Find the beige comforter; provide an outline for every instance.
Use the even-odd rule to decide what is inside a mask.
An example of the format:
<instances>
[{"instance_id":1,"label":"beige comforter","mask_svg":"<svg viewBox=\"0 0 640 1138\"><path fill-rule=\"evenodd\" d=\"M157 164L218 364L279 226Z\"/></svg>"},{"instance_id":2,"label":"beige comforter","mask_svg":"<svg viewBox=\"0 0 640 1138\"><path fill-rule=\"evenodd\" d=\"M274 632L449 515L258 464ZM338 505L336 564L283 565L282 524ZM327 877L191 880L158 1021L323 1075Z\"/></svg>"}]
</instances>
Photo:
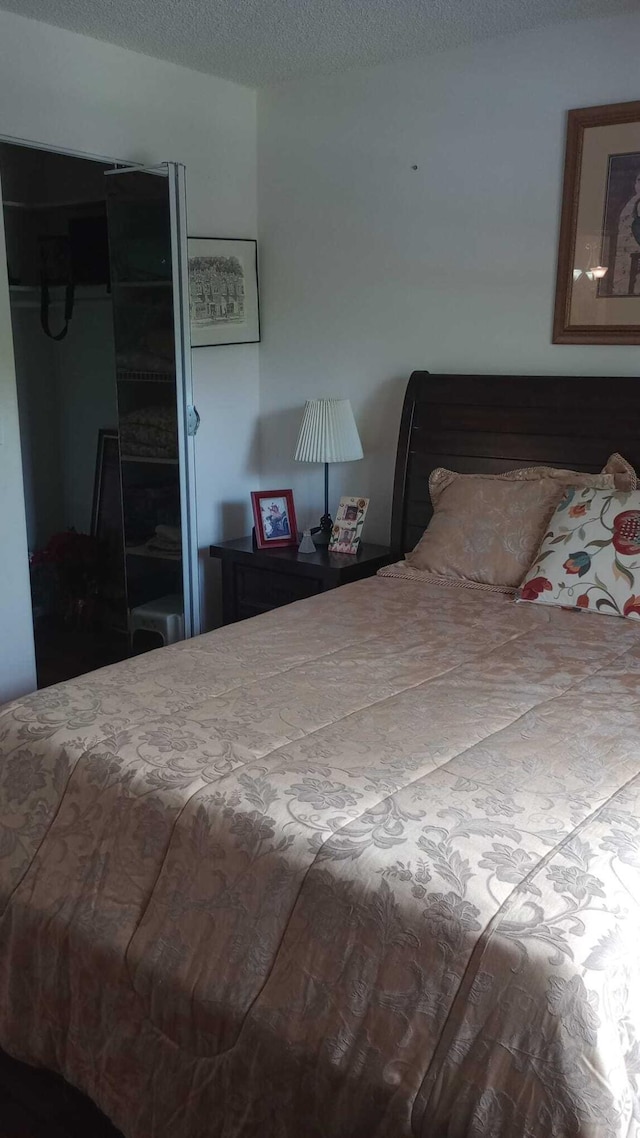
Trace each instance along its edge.
<instances>
[{"instance_id":1,"label":"beige comforter","mask_svg":"<svg viewBox=\"0 0 640 1138\"><path fill-rule=\"evenodd\" d=\"M320 1138L617 1137L640 1134L640 628L633 622L514 604L510 599L377 577L38 693L4 708L0 723L0 1045L14 1055L58 1070L93 1097L128 1138Z\"/></svg>"}]
</instances>

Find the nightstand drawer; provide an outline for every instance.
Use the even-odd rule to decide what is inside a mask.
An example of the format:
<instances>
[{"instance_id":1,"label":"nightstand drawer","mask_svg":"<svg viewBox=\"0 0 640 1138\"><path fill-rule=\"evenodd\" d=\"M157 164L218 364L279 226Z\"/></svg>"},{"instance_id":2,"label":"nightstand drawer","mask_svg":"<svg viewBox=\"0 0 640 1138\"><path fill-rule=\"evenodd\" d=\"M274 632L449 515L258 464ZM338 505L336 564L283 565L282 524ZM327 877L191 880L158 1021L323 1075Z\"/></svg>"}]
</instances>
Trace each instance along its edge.
<instances>
[{"instance_id":1,"label":"nightstand drawer","mask_svg":"<svg viewBox=\"0 0 640 1138\"><path fill-rule=\"evenodd\" d=\"M236 590L238 609L248 616L275 608L318 594L322 589L322 583L319 579L299 577L244 565L236 564L234 568L236 581Z\"/></svg>"}]
</instances>

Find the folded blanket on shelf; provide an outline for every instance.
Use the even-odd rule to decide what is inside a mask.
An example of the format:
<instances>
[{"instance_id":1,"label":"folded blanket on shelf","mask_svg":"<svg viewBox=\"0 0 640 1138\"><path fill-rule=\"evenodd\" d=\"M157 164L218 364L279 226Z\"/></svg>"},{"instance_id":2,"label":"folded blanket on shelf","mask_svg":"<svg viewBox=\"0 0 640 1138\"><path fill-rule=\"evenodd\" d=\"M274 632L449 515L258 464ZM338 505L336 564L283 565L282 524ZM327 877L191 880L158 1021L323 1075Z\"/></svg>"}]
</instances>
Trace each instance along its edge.
<instances>
[{"instance_id":1,"label":"folded blanket on shelf","mask_svg":"<svg viewBox=\"0 0 640 1138\"><path fill-rule=\"evenodd\" d=\"M170 458L177 458L177 429L175 409L170 407L153 406L132 411L120 416L120 431L121 449L123 454L143 457Z\"/></svg>"},{"instance_id":2,"label":"folded blanket on shelf","mask_svg":"<svg viewBox=\"0 0 640 1138\"><path fill-rule=\"evenodd\" d=\"M181 531L180 527L175 527L161 524L156 527L154 536L148 540L146 544L148 549L153 550L171 553L181 553L182 545Z\"/></svg>"}]
</instances>

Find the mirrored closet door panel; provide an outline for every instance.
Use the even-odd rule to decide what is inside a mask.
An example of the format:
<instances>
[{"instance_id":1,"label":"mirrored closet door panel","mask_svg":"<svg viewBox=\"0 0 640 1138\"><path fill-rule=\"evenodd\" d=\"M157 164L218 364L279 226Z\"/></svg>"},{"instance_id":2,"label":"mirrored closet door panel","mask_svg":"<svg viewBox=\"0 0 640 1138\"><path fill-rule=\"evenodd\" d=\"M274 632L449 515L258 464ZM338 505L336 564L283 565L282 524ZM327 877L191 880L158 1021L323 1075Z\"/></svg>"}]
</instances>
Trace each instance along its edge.
<instances>
[{"instance_id":1,"label":"mirrored closet door panel","mask_svg":"<svg viewBox=\"0 0 640 1138\"><path fill-rule=\"evenodd\" d=\"M6 237L6 262L19 422L22 481L12 487L14 498L22 494L29 547L20 568L31 593L31 615L39 687L46 687L125 658L129 653L117 421L117 406L105 191L104 162L0 140L3 220Z\"/></svg>"},{"instance_id":2,"label":"mirrored closet door panel","mask_svg":"<svg viewBox=\"0 0 640 1138\"><path fill-rule=\"evenodd\" d=\"M171 192L171 170L163 167L159 172L127 170L105 176L112 289L127 599L134 651L153 645L161 629L165 644L192 634L197 628L194 612L193 565L194 519L190 512L189 446L184 428L186 346L182 321L183 301L182 267L175 264L177 247L175 208Z\"/></svg>"},{"instance_id":3,"label":"mirrored closet door panel","mask_svg":"<svg viewBox=\"0 0 640 1138\"><path fill-rule=\"evenodd\" d=\"M192 409L186 247L185 170L176 162L145 169L94 157L68 154L0 137L1 205L6 247L1 264L0 327L5 391L0 390L0 416L5 436L0 459L6 490L6 572L15 545L15 569L31 602L24 639L25 673L17 688L0 672L0 699L32 685L34 645L38 687L45 687L200 632L193 430L199 419ZM11 600L0 614L0 629L15 629ZM2 462L10 455L19 462L11 477ZM6 595L17 599L19 590L7 582Z\"/></svg>"}]
</instances>

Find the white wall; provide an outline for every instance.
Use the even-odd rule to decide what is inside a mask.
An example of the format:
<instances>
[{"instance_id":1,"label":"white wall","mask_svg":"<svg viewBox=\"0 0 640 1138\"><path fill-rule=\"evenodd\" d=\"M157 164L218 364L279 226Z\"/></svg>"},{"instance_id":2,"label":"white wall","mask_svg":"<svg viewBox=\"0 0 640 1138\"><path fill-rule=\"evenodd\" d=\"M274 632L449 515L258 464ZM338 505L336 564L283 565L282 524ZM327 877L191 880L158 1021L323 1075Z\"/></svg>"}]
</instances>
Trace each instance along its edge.
<instances>
[{"instance_id":1,"label":"white wall","mask_svg":"<svg viewBox=\"0 0 640 1138\"><path fill-rule=\"evenodd\" d=\"M371 540L387 538L397 428L406 378L414 368L448 372L635 374L640 370L640 347L552 346L551 331L566 111L570 108L638 98L639 16L562 25L433 56L269 89L259 96L259 204L264 340L261 350L262 485L294 485L301 522L318 510L322 499L321 469L293 464L291 454L304 398L326 394L352 398L367 458L362 462L331 471L334 505L340 492L372 495L365 535Z\"/></svg>"},{"instance_id":2,"label":"white wall","mask_svg":"<svg viewBox=\"0 0 640 1138\"><path fill-rule=\"evenodd\" d=\"M202 236L255 237L256 227L256 144L255 93L248 88L150 58L0 10L0 134L87 153L151 163L169 159L187 165L188 232ZM206 551L210 541L239 532L224 529L227 499L246 503L256 480L253 439L258 405L258 347L241 346L231 349L199 349L194 352L195 400L203 420L197 443L199 535L203 564L209 573ZM14 478L9 498L20 501L19 484ZM0 594L0 611L14 601ZM246 506L241 528L250 524Z\"/></svg>"}]
</instances>

